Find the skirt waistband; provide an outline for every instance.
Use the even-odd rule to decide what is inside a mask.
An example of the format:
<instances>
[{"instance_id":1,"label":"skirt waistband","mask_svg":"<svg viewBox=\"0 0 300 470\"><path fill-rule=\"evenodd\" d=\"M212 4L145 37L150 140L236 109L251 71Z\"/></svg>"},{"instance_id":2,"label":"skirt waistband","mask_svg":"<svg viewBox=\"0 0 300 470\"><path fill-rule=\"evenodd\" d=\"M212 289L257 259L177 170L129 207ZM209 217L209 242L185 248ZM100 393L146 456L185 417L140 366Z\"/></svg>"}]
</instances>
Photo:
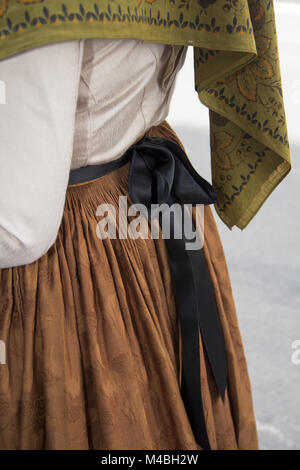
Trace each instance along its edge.
<instances>
[{"instance_id":1,"label":"skirt waistband","mask_svg":"<svg viewBox=\"0 0 300 470\"><path fill-rule=\"evenodd\" d=\"M114 160L107 162L93 165L89 165L71 170L69 176L68 185L73 185L90 181L96 179L105 175L119 168L125 164L130 160L131 156L127 149L120 157ZM148 130L131 145L139 144L144 138L149 136L150 129Z\"/></svg>"}]
</instances>

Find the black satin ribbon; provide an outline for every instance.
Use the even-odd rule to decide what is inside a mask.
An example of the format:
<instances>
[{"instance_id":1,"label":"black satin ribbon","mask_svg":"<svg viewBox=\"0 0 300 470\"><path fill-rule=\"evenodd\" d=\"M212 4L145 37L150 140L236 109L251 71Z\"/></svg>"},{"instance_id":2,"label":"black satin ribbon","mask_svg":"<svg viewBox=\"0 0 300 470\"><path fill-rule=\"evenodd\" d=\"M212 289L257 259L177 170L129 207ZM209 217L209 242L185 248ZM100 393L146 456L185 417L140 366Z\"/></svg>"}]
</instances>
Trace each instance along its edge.
<instances>
[{"instance_id":1,"label":"black satin ribbon","mask_svg":"<svg viewBox=\"0 0 300 470\"><path fill-rule=\"evenodd\" d=\"M186 250L186 243L189 242L182 228L182 238L164 238L169 256L171 271L175 286L175 297L180 323L182 343L182 366L181 393L196 441L204 449L210 448L205 421L205 414L201 394L200 353L199 344L199 327L218 391L224 402L225 391L227 383L227 366L225 345L213 288L202 248L190 250ZM152 217L151 204L161 204L166 203L170 206L176 203L193 205L200 204L211 204L217 202L217 195L213 187L196 172L182 148L175 142L166 138L151 137L147 135L126 151L131 155L128 185L130 199L135 204L143 204L147 209L149 218ZM170 231L171 235L175 233L175 224L183 224L183 217L177 221L175 211L175 218L169 217L171 224ZM159 220L162 228L162 215ZM193 232L195 233L195 227L192 221Z\"/></svg>"},{"instance_id":2,"label":"black satin ribbon","mask_svg":"<svg viewBox=\"0 0 300 470\"><path fill-rule=\"evenodd\" d=\"M165 238L175 290L175 298L180 324L182 343L182 361L181 394L196 441L204 449L210 449L201 393L200 354L199 329L219 394L224 400L227 383L227 366L225 345L213 288L202 248L190 250L186 250L186 244L192 241L186 238L183 226L183 217L175 212L174 218L170 217L170 238ZM130 160L128 191L132 203L144 205L147 209L147 218L155 217L152 204L166 204L170 207L177 202L186 210L183 205L210 204L217 202L217 195L213 187L196 172L182 148L173 140L160 137L149 137L149 130L138 142L130 147L119 159L105 164L83 167L70 172L69 185L94 179L118 168ZM179 223L182 228L182 237L177 239L174 235ZM159 223L162 228L164 215L159 213ZM191 218L192 231L196 234L194 223Z\"/></svg>"}]
</instances>

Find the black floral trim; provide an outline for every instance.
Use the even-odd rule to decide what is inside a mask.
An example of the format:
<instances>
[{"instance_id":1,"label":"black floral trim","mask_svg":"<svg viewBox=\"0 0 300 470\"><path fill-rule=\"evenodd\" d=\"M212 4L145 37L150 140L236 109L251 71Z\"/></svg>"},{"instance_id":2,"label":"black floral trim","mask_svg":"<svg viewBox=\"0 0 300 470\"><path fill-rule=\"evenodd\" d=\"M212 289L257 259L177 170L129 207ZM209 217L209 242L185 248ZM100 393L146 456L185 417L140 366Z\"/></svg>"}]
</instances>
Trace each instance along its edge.
<instances>
[{"instance_id":1,"label":"black floral trim","mask_svg":"<svg viewBox=\"0 0 300 470\"><path fill-rule=\"evenodd\" d=\"M195 52L194 61L195 65L198 66L200 65L198 64L205 64L210 58L215 56L222 51L218 50L215 50L205 49L197 47Z\"/></svg>"},{"instance_id":2,"label":"black floral trim","mask_svg":"<svg viewBox=\"0 0 300 470\"><path fill-rule=\"evenodd\" d=\"M240 175L241 183L239 187L232 185L232 188L235 192L230 196L222 191L222 195L226 200L222 206L218 203L216 204L220 212L225 212L227 207L231 205L234 201L240 195L247 185L251 177L256 171L258 167L266 156L266 151L268 151L271 149L269 147L265 147L265 148L261 153L257 152L256 153L257 158L254 164L248 164L249 170L246 175ZM217 189L217 183L216 186Z\"/></svg>"},{"instance_id":3,"label":"black floral trim","mask_svg":"<svg viewBox=\"0 0 300 470\"><path fill-rule=\"evenodd\" d=\"M213 88L206 89L207 93L222 101L227 105L235 110L236 114L246 117L246 119L257 127L257 129L261 130L266 133L274 139L279 141L285 146L289 148L289 143L286 132L283 136L278 133L279 127L278 125L274 130L268 127L268 120L261 122L257 117L257 112L251 113L247 111L247 103L245 103L241 106L235 103L235 96L232 96L229 98L224 95L225 86L221 90L217 90Z\"/></svg>"},{"instance_id":4,"label":"black floral trim","mask_svg":"<svg viewBox=\"0 0 300 470\"><path fill-rule=\"evenodd\" d=\"M80 3L77 12L70 12L67 7L63 4L61 14L52 14L47 7L43 7L43 15L32 17L27 9L24 14L24 21L13 24L10 18L6 18L7 26L0 31L0 38L3 36L8 36L13 33L22 32L30 27L41 26L54 23L58 21L64 22L85 21L97 21L101 22L105 21L118 22L140 23L157 26L174 27L183 29L188 28L198 31L217 33L222 29L216 25L216 19L213 17L209 23L200 22L200 17L197 15L194 22L185 20L182 12L180 15L179 20L175 19L171 19L169 11L165 19L162 17L160 11L158 11L156 17L153 17L151 8L147 9L141 9L142 14L139 14L136 6L133 10L128 6L124 11L118 4L118 13L112 13L110 3L105 11L99 9L98 3L94 3L94 11L86 11L82 3ZM226 25L227 33L239 32L241 28L250 35L253 33L252 28L234 24L235 20L233 18L233 24Z\"/></svg>"}]
</instances>

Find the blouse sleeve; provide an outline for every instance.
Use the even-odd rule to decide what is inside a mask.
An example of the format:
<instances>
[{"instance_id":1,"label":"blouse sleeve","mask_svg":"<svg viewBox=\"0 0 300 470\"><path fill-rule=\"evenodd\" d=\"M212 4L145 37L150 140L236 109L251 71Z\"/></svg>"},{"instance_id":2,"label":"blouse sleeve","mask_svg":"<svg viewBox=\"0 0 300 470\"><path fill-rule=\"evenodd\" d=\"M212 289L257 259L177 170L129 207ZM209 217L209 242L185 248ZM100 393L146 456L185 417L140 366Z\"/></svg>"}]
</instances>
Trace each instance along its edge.
<instances>
[{"instance_id":1,"label":"blouse sleeve","mask_svg":"<svg viewBox=\"0 0 300 470\"><path fill-rule=\"evenodd\" d=\"M31 263L43 255L55 241L62 217L69 172L71 163L77 99L82 58L83 40L73 40L40 47L14 56L0 62L0 79L2 86L0 109L0 140L1 144L0 163L0 268L4 268Z\"/></svg>"}]
</instances>

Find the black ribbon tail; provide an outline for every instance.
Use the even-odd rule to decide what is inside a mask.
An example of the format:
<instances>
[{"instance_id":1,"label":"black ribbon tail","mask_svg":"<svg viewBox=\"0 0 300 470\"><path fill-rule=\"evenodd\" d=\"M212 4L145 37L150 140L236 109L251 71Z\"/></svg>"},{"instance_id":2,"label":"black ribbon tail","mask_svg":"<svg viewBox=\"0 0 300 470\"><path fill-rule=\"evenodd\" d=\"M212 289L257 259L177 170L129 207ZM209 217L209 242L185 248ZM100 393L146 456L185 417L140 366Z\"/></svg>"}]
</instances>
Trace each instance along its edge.
<instances>
[{"instance_id":1,"label":"black ribbon tail","mask_svg":"<svg viewBox=\"0 0 300 470\"><path fill-rule=\"evenodd\" d=\"M190 261L192 265L197 294L198 314L201 334L215 381L220 395L223 401L225 400L225 391L227 383L227 370L226 351L223 334L219 318L219 314L216 303L215 296L203 249L189 252L190 257Z\"/></svg>"},{"instance_id":2,"label":"black ribbon tail","mask_svg":"<svg viewBox=\"0 0 300 470\"><path fill-rule=\"evenodd\" d=\"M197 296L193 270L189 255L185 248L185 238L179 238L177 239L172 236L165 239L166 246L169 256L170 266L175 288L175 295L177 310L179 315L182 343L182 363L181 394L191 426L196 440L203 449L209 450L210 446L206 428L206 422L201 394L200 352L199 333L198 308L196 300ZM173 224L171 219L170 233L174 235L174 225L177 225L183 221L177 219ZM176 212L174 216L176 218Z\"/></svg>"},{"instance_id":3,"label":"black ribbon tail","mask_svg":"<svg viewBox=\"0 0 300 470\"><path fill-rule=\"evenodd\" d=\"M202 245L190 213L192 229L198 249L186 250L186 244L192 241L185 238L184 223L185 218L183 213L186 209L182 204L183 211L179 214L174 211L174 221L168 215L171 225L170 231L171 237L164 240L170 257L171 272L175 283L175 296L179 314L182 342L182 386L181 390L182 396L196 440L205 449L210 449L202 398L201 393L200 348L199 339L199 327L215 381L220 395L224 402L227 376L226 350L213 288ZM178 201L176 196L171 193L168 203L169 207L174 206ZM179 231L181 238L174 238L176 226Z\"/></svg>"}]
</instances>

